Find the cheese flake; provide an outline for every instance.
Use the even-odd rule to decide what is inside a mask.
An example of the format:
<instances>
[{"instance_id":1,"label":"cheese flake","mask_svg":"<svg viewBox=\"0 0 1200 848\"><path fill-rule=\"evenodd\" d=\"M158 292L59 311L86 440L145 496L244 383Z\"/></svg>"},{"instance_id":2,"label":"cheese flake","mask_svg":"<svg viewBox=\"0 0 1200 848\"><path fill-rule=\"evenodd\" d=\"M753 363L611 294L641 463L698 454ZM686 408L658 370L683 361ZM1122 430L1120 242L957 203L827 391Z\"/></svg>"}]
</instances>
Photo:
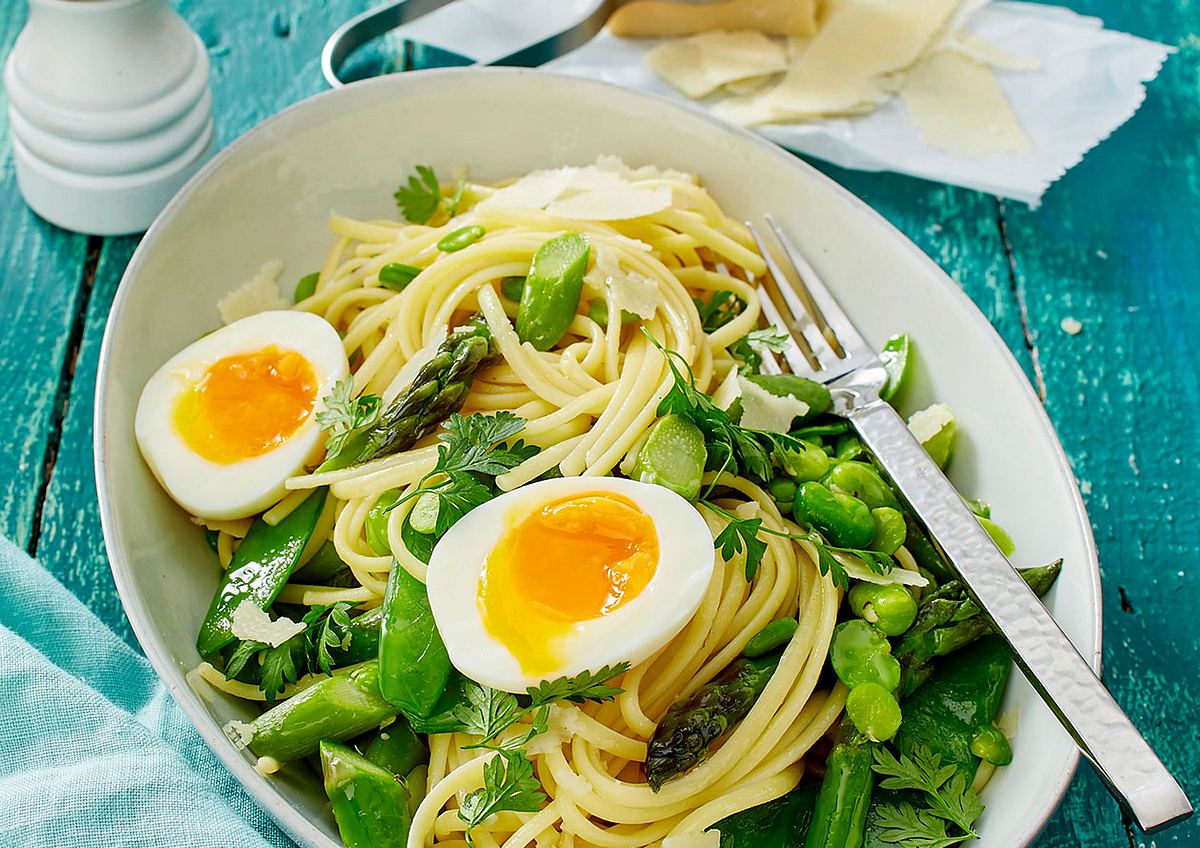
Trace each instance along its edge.
<instances>
[{"instance_id":1,"label":"cheese flake","mask_svg":"<svg viewBox=\"0 0 1200 848\"><path fill-rule=\"evenodd\" d=\"M742 403L742 415L739 425L745 428L783 434L790 432L792 420L809 412L809 405L799 399L789 396L776 396L752 381L739 376L738 381Z\"/></svg>"},{"instance_id":2,"label":"cheese flake","mask_svg":"<svg viewBox=\"0 0 1200 848\"><path fill-rule=\"evenodd\" d=\"M738 371L736 367L731 367L726 376L712 394L713 402L720 408L726 411L741 394Z\"/></svg>"},{"instance_id":3,"label":"cheese flake","mask_svg":"<svg viewBox=\"0 0 1200 848\"><path fill-rule=\"evenodd\" d=\"M283 268L283 262L277 260L265 263L254 277L229 293L218 302L217 306L222 322L227 325L241 319L261 312L288 308L289 304L279 291L278 280Z\"/></svg>"},{"instance_id":4,"label":"cheese flake","mask_svg":"<svg viewBox=\"0 0 1200 848\"><path fill-rule=\"evenodd\" d=\"M955 422L955 416L952 408L945 404L935 404L916 412L908 419L908 426L911 433L923 444L937 435L946 427Z\"/></svg>"},{"instance_id":5,"label":"cheese flake","mask_svg":"<svg viewBox=\"0 0 1200 848\"><path fill-rule=\"evenodd\" d=\"M554 216L578 220L611 221L616 220L627 220L657 213L670 208L672 204L672 192L668 186L647 187L625 184L615 188L590 190L554 201L547 206L546 211Z\"/></svg>"},{"instance_id":6,"label":"cheese flake","mask_svg":"<svg viewBox=\"0 0 1200 848\"><path fill-rule=\"evenodd\" d=\"M241 640L262 642L272 647L277 647L304 630L306 626L303 622L294 622L285 616L272 620L269 615L249 599L245 599L232 612L230 632Z\"/></svg>"},{"instance_id":7,"label":"cheese flake","mask_svg":"<svg viewBox=\"0 0 1200 848\"><path fill-rule=\"evenodd\" d=\"M595 261L585 277L588 288L604 295L611 305L645 320L652 319L661 301L661 295L655 281L635 272L622 269L615 254L602 246L595 246Z\"/></svg>"},{"instance_id":8,"label":"cheese flake","mask_svg":"<svg viewBox=\"0 0 1200 848\"><path fill-rule=\"evenodd\" d=\"M785 70L787 66L787 55L784 45L758 32L748 31L719 31L704 33L687 38L664 42L651 50L646 57L647 64L664 80L687 96L697 99L707 96L720 87L743 80L770 75Z\"/></svg>"}]
</instances>

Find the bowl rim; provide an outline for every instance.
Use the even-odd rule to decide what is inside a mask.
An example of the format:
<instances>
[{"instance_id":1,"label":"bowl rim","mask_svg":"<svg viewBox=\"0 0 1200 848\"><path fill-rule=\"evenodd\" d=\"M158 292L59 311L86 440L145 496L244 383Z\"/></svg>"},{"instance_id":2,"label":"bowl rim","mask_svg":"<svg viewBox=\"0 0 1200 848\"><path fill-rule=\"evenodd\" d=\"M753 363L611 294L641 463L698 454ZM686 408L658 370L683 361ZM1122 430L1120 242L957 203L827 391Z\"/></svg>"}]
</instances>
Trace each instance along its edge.
<instances>
[{"instance_id":1,"label":"bowl rim","mask_svg":"<svg viewBox=\"0 0 1200 848\"><path fill-rule=\"evenodd\" d=\"M157 217L137 247L122 276L109 311L98 360L93 415L94 468L103 536L118 594L136 637L163 684L210 748L261 808L294 840L306 846L328 846L331 842L233 748L164 647L150 624L149 613L128 578L128 567L109 494L105 416L109 395L107 375L111 350L129 293L129 281L137 274L157 236L203 182L259 133L320 101L340 96L348 98L370 87L405 86L409 80L439 77L470 77L478 75L552 76L565 83L653 101L666 110L682 110L763 149L786 167L799 168L866 215L931 271L968 314L975 327L1001 355L1008 369L1020 378L1021 389L1035 409L1041 435L1052 443L1056 469L1070 485L1073 511L1083 539L1093 590L1089 603L1096 616L1092 638L1095 648L1088 660L1098 675L1101 671L1103 628L1102 588L1097 547L1075 475L1046 410L1012 352L978 307L941 267L877 210L797 155L747 129L721 122L696 104L683 103L658 94L632 90L613 83L537 69L473 66L410 71L370 78L311 95L271 115L229 143L188 180ZM1027 825L1016 848L1025 848L1038 836L1063 799L1080 761L1078 748L1067 757L1054 780L1053 803Z\"/></svg>"}]
</instances>

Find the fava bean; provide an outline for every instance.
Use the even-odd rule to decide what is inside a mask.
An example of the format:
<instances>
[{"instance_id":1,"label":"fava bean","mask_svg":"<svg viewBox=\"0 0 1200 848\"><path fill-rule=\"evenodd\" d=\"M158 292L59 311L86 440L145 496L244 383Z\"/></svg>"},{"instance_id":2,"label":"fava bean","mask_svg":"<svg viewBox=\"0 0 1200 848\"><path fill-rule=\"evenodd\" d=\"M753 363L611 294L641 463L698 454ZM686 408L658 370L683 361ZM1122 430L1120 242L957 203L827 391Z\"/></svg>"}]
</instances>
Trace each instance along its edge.
<instances>
[{"instance_id":1,"label":"fava bean","mask_svg":"<svg viewBox=\"0 0 1200 848\"><path fill-rule=\"evenodd\" d=\"M903 515L895 509L888 507L878 507L870 511L875 522L875 534L870 544L870 549L890 556L896 553L905 541L907 529Z\"/></svg>"},{"instance_id":2,"label":"fava bean","mask_svg":"<svg viewBox=\"0 0 1200 848\"><path fill-rule=\"evenodd\" d=\"M794 449L790 447L781 449L778 454L777 458L786 474L798 482L816 481L823 477L829 470L831 461L821 447L806 441L801 441L802 448Z\"/></svg>"},{"instance_id":3,"label":"fava bean","mask_svg":"<svg viewBox=\"0 0 1200 848\"><path fill-rule=\"evenodd\" d=\"M799 523L815 528L824 534L835 546L861 549L870 543L875 534L875 523L866 504L851 495L835 492L817 482L805 482L798 487L793 507L793 515Z\"/></svg>"},{"instance_id":4,"label":"fava bean","mask_svg":"<svg viewBox=\"0 0 1200 848\"><path fill-rule=\"evenodd\" d=\"M867 682L878 684L889 691L895 690L900 681L901 670L898 661L891 656L889 644L884 634L862 619L854 619L839 624L835 629L829 652L830 662L839 678L851 688Z\"/></svg>"},{"instance_id":5,"label":"fava bean","mask_svg":"<svg viewBox=\"0 0 1200 848\"><path fill-rule=\"evenodd\" d=\"M846 460L854 460L866 454L865 447L856 435L847 433L838 438L835 444L834 455L837 459Z\"/></svg>"},{"instance_id":6,"label":"fava bean","mask_svg":"<svg viewBox=\"0 0 1200 848\"><path fill-rule=\"evenodd\" d=\"M423 269L402 263L389 263L381 268L378 274L381 286L397 292L403 291Z\"/></svg>"},{"instance_id":7,"label":"fava bean","mask_svg":"<svg viewBox=\"0 0 1200 848\"><path fill-rule=\"evenodd\" d=\"M1000 729L994 724L989 724L977 730L970 744L970 752L982 760L996 766L1004 766L1011 763L1013 756L1009 741Z\"/></svg>"},{"instance_id":8,"label":"fava bean","mask_svg":"<svg viewBox=\"0 0 1200 848\"><path fill-rule=\"evenodd\" d=\"M859 731L873 741L880 742L890 740L899 729L902 718L900 706L894 695L882 686L868 681L851 689L846 702L846 713Z\"/></svg>"},{"instance_id":9,"label":"fava bean","mask_svg":"<svg viewBox=\"0 0 1200 848\"><path fill-rule=\"evenodd\" d=\"M1011 556L1015 550L1015 545L1008 533L996 523L989 518L982 516L976 516L979 522L1006 557Z\"/></svg>"},{"instance_id":10,"label":"fava bean","mask_svg":"<svg viewBox=\"0 0 1200 848\"><path fill-rule=\"evenodd\" d=\"M526 278L522 276L511 276L503 279L501 283L501 292L504 297L512 302L519 303L522 299L526 282Z\"/></svg>"},{"instance_id":11,"label":"fava bean","mask_svg":"<svg viewBox=\"0 0 1200 848\"><path fill-rule=\"evenodd\" d=\"M835 464L821 481L834 492L852 495L872 508L882 507L899 508L899 502L892 490L873 467L863 462L847 461Z\"/></svg>"},{"instance_id":12,"label":"fava bean","mask_svg":"<svg viewBox=\"0 0 1200 848\"><path fill-rule=\"evenodd\" d=\"M588 313L588 317L600 326L607 326L608 320L608 303L602 298L596 298L589 304ZM638 316L626 310L621 310L621 324L624 326L640 320Z\"/></svg>"},{"instance_id":13,"label":"fava bean","mask_svg":"<svg viewBox=\"0 0 1200 848\"><path fill-rule=\"evenodd\" d=\"M863 582L852 587L848 596L850 606L855 615L874 626L883 633L889 636L896 636L905 632L913 623L917 615L918 605L909 590L898 584L879 585Z\"/></svg>"},{"instance_id":14,"label":"fava bean","mask_svg":"<svg viewBox=\"0 0 1200 848\"><path fill-rule=\"evenodd\" d=\"M590 256L590 244L584 235L577 233L565 233L544 243L535 254L526 280L515 323L518 337L540 351L547 351L563 337L578 309L584 276Z\"/></svg>"},{"instance_id":15,"label":"fava bean","mask_svg":"<svg viewBox=\"0 0 1200 848\"><path fill-rule=\"evenodd\" d=\"M796 483L791 479L787 477L777 477L770 481L767 486L768 492L775 501L784 508L790 508L795 499L797 487Z\"/></svg>"},{"instance_id":16,"label":"fava bean","mask_svg":"<svg viewBox=\"0 0 1200 848\"><path fill-rule=\"evenodd\" d=\"M447 253L457 252L469 246L484 236L486 231L481 225L471 225L452 231L437 242L437 246L440 251Z\"/></svg>"},{"instance_id":17,"label":"fava bean","mask_svg":"<svg viewBox=\"0 0 1200 848\"><path fill-rule=\"evenodd\" d=\"M785 617L774 620L766 625L748 641L743 651L744 655L751 658L760 657L789 642L798 628L797 619Z\"/></svg>"}]
</instances>

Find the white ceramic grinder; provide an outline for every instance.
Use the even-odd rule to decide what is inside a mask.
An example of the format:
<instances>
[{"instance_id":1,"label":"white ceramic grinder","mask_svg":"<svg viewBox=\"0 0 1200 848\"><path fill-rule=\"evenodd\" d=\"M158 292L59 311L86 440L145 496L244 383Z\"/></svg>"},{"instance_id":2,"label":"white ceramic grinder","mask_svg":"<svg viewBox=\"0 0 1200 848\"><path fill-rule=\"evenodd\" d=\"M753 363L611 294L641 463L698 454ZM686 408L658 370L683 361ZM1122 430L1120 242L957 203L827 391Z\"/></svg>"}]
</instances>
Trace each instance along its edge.
<instances>
[{"instance_id":1,"label":"white ceramic grinder","mask_svg":"<svg viewBox=\"0 0 1200 848\"><path fill-rule=\"evenodd\" d=\"M199 168L211 151L213 135L208 56L201 41L165 0L29 0L29 20L15 43L3 73L8 96L11 140L19 188L28 204L46 220L71 230L102 236L143 232L182 184Z\"/></svg>"}]
</instances>

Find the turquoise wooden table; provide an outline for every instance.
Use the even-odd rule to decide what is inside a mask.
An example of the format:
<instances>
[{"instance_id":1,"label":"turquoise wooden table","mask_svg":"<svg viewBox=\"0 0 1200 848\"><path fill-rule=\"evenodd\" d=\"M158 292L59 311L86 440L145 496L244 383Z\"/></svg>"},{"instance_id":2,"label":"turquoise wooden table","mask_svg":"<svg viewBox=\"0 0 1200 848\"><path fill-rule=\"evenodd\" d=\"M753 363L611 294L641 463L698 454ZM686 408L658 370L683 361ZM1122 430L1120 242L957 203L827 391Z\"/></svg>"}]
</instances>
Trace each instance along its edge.
<instances>
[{"instance_id":1,"label":"turquoise wooden table","mask_svg":"<svg viewBox=\"0 0 1200 848\"><path fill-rule=\"evenodd\" d=\"M1099 548L1104 584L1104 658L1106 683L1195 799L1200 798L1200 627L1196 626L1200 583L1200 380L1195 349L1200 342L1200 4L1170 1L1068 0L1073 9L1103 18L1109 26L1179 46L1138 114L1051 189L1038 212L981 194L898 176L854 173L819 165L890 219L948 272L995 325L1044 401L1080 482ZM15 186L6 128L0 127L0 400L0 530L26 547L127 640L134 642L110 577L100 532L92 467L91 420L98 349L112 297L138 239L102 239L70 234L40 221L23 205ZM337 24L371 4L368 0L175 2L209 49L219 142L225 144L282 107L324 89L317 59L322 42ZM1084 765L1037 847L1200 846L1200 822L1147 839L1126 822L1089 768ZM0 56L6 56L26 17L23 0L0 0ZM1083 323L1082 333L1070 335L1059 324L1069 316Z\"/></svg>"}]
</instances>

